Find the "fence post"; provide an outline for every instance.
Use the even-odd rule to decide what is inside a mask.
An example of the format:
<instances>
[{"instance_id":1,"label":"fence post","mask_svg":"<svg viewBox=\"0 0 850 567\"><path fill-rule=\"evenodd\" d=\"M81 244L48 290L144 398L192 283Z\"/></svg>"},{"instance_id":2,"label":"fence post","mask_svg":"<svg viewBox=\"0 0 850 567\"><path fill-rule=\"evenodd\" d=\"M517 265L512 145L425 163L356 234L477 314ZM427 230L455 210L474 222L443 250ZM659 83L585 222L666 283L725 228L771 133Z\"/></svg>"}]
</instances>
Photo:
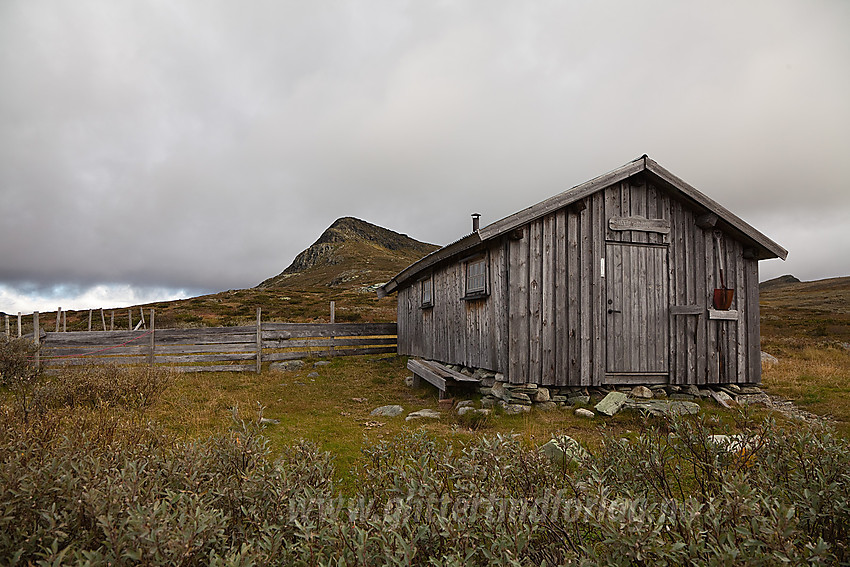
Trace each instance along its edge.
<instances>
[{"instance_id":1,"label":"fence post","mask_svg":"<svg viewBox=\"0 0 850 567\"><path fill-rule=\"evenodd\" d=\"M88 319L88 331L91 332L92 328L92 309L89 310Z\"/></svg>"},{"instance_id":2,"label":"fence post","mask_svg":"<svg viewBox=\"0 0 850 567\"><path fill-rule=\"evenodd\" d=\"M114 308L112 311L111 309L110 326L110 331L114 331L115 329L115 313Z\"/></svg>"},{"instance_id":3,"label":"fence post","mask_svg":"<svg viewBox=\"0 0 850 567\"><path fill-rule=\"evenodd\" d=\"M22 314L19 310L17 320L18 326L17 324L18 330L18 338L22 338Z\"/></svg>"},{"instance_id":4,"label":"fence post","mask_svg":"<svg viewBox=\"0 0 850 567\"><path fill-rule=\"evenodd\" d=\"M100 311L102 322L103 331L106 331L107 329L105 320L105 316L103 308L100 308Z\"/></svg>"},{"instance_id":5,"label":"fence post","mask_svg":"<svg viewBox=\"0 0 850 567\"><path fill-rule=\"evenodd\" d=\"M335 323L335 301L331 300L333 301L330 301L330 323L333 324Z\"/></svg>"},{"instance_id":6,"label":"fence post","mask_svg":"<svg viewBox=\"0 0 850 567\"><path fill-rule=\"evenodd\" d=\"M40 342L39 311L34 311L33 316L33 336L35 344L38 346ZM36 350L35 355L35 364L37 370L40 366L40 355L38 350Z\"/></svg>"},{"instance_id":7,"label":"fence post","mask_svg":"<svg viewBox=\"0 0 850 567\"><path fill-rule=\"evenodd\" d=\"M145 328L145 324L144 315L142 307L140 307L140 314L141 318L140 323L141 327L139 327L143 329Z\"/></svg>"},{"instance_id":8,"label":"fence post","mask_svg":"<svg viewBox=\"0 0 850 567\"><path fill-rule=\"evenodd\" d=\"M149 362L152 367L154 365L155 355L155 312L153 308L150 311L150 327L151 325Z\"/></svg>"},{"instance_id":9,"label":"fence post","mask_svg":"<svg viewBox=\"0 0 850 567\"><path fill-rule=\"evenodd\" d=\"M62 308L58 306L56 314L56 332L59 332L60 328L60 321L62 313Z\"/></svg>"},{"instance_id":10,"label":"fence post","mask_svg":"<svg viewBox=\"0 0 850 567\"><path fill-rule=\"evenodd\" d=\"M133 330L132 319L132 310L130 309L128 309L128 328L131 332Z\"/></svg>"},{"instance_id":11,"label":"fence post","mask_svg":"<svg viewBox=\"0 0 850 567\"><path fill-rule=\"evenodd\" d=\"M63 328L63 332L67 332L67 311L63 311L62 316L63 314L63 325L62 323Z\"/></svg>"},{"instance_id":12,"label":"fence post","mask_svg":"<svg viewBox=\"0 0 850 567\"><path fill-rule=\"evenodd\" d=\"M256 316L256 364L256 371L258 374L261 373L262 367L262 336L261 313L261 307L257 307Z\"/></svg>"},{"instance_id":13,"label":"fence post","mask_svg":"<svg viewBox=\"0 0 850 567\"><path fill-rule=\"evenodd\" d=\"M8 314L4 314L5 322L5 334L7 337L11 337L10 328L10 323L9 316Z\"/></svg>"}]
</instances>

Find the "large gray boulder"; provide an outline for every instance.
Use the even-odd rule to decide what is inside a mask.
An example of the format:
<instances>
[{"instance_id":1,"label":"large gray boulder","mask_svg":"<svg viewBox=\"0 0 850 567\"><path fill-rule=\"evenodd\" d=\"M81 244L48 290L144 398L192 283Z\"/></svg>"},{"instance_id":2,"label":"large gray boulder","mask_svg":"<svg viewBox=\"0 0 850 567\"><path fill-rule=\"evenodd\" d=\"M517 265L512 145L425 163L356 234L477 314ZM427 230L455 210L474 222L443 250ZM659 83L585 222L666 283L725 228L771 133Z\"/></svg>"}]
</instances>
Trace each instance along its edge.
<instances>
[{"instance_id":1,"label":"large gray boulder","mask_svg":"<svg viewBox=\"0 0 850 567\"><path fill-rule=\"evenodd\" d=\"M440 419L441 413L437 411L430 409L425 408L421 410L412 412L406 416L406 421L411 421L413 420L426 418L427 419Z\"/></svg>"},{"instance_id":2,"label":"large gray boulder","mask_svg":"<svg viewBox=\"0 0 850 567\"><path fill-rule=\"evenodd\" d=\"M625 404L628 398L627 394L620 392L612 392L607 395L595 406L595 410L600 413L608 416L612 416L619 412Z\"/></svg>"},{"instance_id":3,"label":"large gray boulder","mask_svg":"<svg viewBox=\"0 0 850 567\"><path fill-rule=\"evenodd\" d=\"M370 414L371 416L380 417L395 417L401 414L404 410L402 406L398 405L386 405L374 409Z\"/></svg>"},{"instance_id":4,"label":"large gray boulder","mask_svg":"<svg viewBox=\"0 0 850 567\"><path fill-rule=\"evenodd\" d=\"M560 464L565 464L572 461L580 461L590 457L589 453L574 439L566 435L562 435L553 438L541 447L540 451L546 455L553 463Z\"/></svg>"}]
</instances>

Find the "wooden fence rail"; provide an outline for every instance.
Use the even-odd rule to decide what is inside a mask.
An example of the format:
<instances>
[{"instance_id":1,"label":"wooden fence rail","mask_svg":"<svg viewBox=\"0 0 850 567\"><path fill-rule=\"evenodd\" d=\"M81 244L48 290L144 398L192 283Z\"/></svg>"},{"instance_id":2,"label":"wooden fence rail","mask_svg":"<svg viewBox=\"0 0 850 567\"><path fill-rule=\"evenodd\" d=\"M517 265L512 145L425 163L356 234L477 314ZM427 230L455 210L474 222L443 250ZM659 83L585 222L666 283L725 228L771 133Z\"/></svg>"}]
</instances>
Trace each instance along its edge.
<instances>
[{"instance_id":1,"label":"wooden fence rail","mask_svg":"<svg viewBox=\"0 0 850 567\"><path fill-rule=\"evenodd\" d=\"M246 326L182 329L159 329L155 327L155 312L151 310L147 330L59 332L45 332L38 328L37 315L34 321L36 331L33 336L40 338L41 347L39 355L42 366L53 368L64 365L93 364L97 365L110 364L130 365L139 364L168 364L183 372L224 371L260 371L263 363L311 357L324 357L395 353L397 349L397 327L395 323L335 323L331 324L263 323L258 308L256 325Z\"/></svg>"}]
</instances>

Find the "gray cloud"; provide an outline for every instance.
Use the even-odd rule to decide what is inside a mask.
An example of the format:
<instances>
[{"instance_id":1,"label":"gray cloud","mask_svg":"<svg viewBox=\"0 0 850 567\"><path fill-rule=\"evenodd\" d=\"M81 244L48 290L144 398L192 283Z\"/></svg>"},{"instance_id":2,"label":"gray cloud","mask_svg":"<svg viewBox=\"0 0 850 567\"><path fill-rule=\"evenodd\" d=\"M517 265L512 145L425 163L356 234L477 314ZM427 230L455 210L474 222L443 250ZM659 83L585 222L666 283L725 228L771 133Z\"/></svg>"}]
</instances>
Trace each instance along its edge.
<instances>
[{"instance_id":1,"label":"gray cloud","mask_svg":"<svg viewBox=\"0 0 850 567\"><path fill-rule=\"evenodd\" d=\"M577 2L549 3L253 2L247 5L228 2L42 2L27 0L0 4L0 215L0 283L21 292L23 283L47 288L107 283L201 291L247 287L279 272L338 216L354 215L429 242L447 243L468 230L473 209L488 223L646 153L790 249L788 263L762 263L762 278L790 272L804 279L850 274L850 192L842 163L850 153L850 47L850 6L845 2Z\"/></svg>"}]
</instances>

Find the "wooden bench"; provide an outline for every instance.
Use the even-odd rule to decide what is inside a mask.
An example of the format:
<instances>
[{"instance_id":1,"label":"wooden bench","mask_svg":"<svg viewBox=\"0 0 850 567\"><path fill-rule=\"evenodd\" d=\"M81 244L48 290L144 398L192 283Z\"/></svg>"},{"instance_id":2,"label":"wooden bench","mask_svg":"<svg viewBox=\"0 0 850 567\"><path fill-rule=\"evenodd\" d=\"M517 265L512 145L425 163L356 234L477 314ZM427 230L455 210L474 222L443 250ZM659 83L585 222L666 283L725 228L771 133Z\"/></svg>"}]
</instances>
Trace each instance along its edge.
<instances>
[{"instance_id":1,"label":"wooden bench","mask_svg":"<svg viewBox=\"0 0 850 567\"><path fill-rule=\"evenodd\" d=\"M480 384L480 380L450 369L443 364L433 361L410 359L407 364L407 368L414 373L415 377L425 380L439 389L440 393L440 399L446 398L448 389L459 386L476 386Z\"/></svg>"}]
</instances>

